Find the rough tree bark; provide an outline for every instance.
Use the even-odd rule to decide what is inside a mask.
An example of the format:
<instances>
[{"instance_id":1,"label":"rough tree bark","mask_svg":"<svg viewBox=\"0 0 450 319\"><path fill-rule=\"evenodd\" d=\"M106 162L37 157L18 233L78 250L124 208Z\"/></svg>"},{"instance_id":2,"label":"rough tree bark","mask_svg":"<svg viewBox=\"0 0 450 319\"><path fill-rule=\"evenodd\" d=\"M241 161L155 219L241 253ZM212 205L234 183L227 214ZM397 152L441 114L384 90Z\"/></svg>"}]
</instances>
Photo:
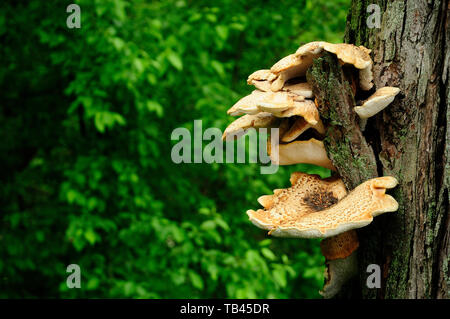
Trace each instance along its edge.
<instances>
[{"instance_id":1,"label":"rough tree bark","mask_svg":"<svg viewBox=\"0 0 450 319\"><path fill-rule=\"evenodd\" d=\"M399 184L392 193L399 204L399 211L376 217L372 224L358 231L360 246L358 255L359 263L359 278L347 286L341 297L382 298L450 298L449 252L450 248L449 193L450 182L449 145L450 141L449 76L450 55L449 0L434 1L404 0L396 1L352 0L351 8L348 16L345 42L372 48L374 79L375 87L393 86L401 88L401 92L392 104L379 114L369 119L365 131L361 133L356 116L349 111L355 102L350 93L350 87L338 74L344 74L340 67L330 73L338 76L327 76L324 70L336 68L337 64L332 62L330 55L316 61L307 78L315 88L330 86L325 94L319 94L328 98L328 107L320 114L330 119L339 129L324 142L328 153L348 187L352 188L365 179L377 176L391 175L398 179ZM369 289L366 284L368 274L366 270L369 264L379 264L382 270L381 289ZM371 3L380 6L381 23L380 28L369 28L366 21L373 12L368 13L367 8ZM318 101L320 106L327 101ZM331 114L321 114L331 110Z\"/></svg>"}]
</instances>

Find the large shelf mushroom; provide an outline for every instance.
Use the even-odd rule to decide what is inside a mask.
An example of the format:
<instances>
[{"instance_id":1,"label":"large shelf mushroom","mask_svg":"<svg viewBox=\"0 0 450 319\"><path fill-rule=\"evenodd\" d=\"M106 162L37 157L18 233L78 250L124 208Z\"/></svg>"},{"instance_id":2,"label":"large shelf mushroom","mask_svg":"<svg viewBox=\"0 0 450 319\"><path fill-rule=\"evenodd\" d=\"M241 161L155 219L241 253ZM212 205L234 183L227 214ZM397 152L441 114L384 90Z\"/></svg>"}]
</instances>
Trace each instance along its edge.
<instances>
[{"instance_id":1,"label":"large shelf mushroom","mask_svg":"<svg viewBox=\"0 0 450 319\"><path fill-rule=\"evenodd\" d=\"M265 209L247 211L250 220L258 227L269 231L270 235L279 237L324 238L321 244L321 250L326 259L326 281L321 293L326 298L333 297L356 270L356 257L355 252L359 245L355 229L369 225L375 216L397 210L398 205L395 199L385 193L386 189L396 187L397 181L394 177L385 176L366 181L348 193L332 162L328 157L323 141L326 129L322 123L311 86L305 79L306 72L313 65L313 61L327 52L334 54L338 60L352 75L350 79L354 95L360 90L369 92L373 86L372 61L369 48L349 44L334 44L321 41L315 41L299 47L296 52L281 59L268 69L262 69L254 72L248 78L246 82L256 88L251 94L242 98L227 111L230 116L241 116L226 128L223 138L236 137L241 135L250 128L279 128L279 143L275 150L267 142L269 155L273 164L288 165L307 163L331 169L334 173L333 178L321 179L317 176L298 172L291 175L291 188L275 190L273 195L263 195L257 200ZM388 106L399 92L399 88L385 87L379 89L359 106L354 108L360 119L360 125L363 129L367 118L373 116Z\"/></svg>"},{"instance_id":2,"label":"large shelf mushroom","mask_svg":"<svg viewBox=\"0 0 450 319\"><path fill-rule=\"evenodd\" d=\"M363 227L371 223L374 217L387 212L392 212L398 210L398 204L393 197L385 193L386 189L394 188L397 184L397 180L393 177L382 177L371 179L363 183L347 194L345 186L341 179L335 177L323 179L316 175L311 175L295 171L291 176L290 180L292 187L285 189L275 190L273 195L266 195L259 197L258 201L265 209L251 210L246 211L250 221L259 228L269 231L269 234L278 237L307 238L327 238L321 242L322 253L326 257L327 271L327 280L321 293L325 297L333 297L339 290L343 283L352 275L354 267L354 258L353 254L359 244L356 234L351 230Z\"/></svg>"}]
</instances>

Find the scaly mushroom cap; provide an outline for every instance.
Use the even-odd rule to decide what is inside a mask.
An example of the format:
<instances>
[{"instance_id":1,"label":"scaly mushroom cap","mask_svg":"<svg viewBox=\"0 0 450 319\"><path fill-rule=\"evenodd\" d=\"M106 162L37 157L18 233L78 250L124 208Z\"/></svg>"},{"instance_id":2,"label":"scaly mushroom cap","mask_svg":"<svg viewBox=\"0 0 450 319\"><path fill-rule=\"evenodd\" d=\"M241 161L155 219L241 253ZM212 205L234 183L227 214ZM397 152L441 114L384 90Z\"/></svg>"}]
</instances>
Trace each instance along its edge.
<instances>
[{"instance_id":1,"label":"scaly mushroom cap","mask_svg":"<svg viewBox=\"0 0 450 319\"><path fill-rule=\"evenodd\" d=\"M279 144L278 149L278 158L271 148L271 143L267 142L268 148L268 152L272 163L280 165L287 165L305 163L312 164L334 170L335 168L327 155L323 142L313 138L306 141L296 141L286 144Z\"/></svg>"},{"instance_id":2,"label":"scaly mushroom cap","mask_svg":"<svg viewBox=\"0 0 450 319\"><path fill-rule=\"evenodd\" d=\"M318 132L320 134L325 134L325 129L321 120L319 119L317 124L313 125L307 122L303 117L299 117L293 124L289 129L289 130L282 135L280 135L281 137L281 141L285 143L291 142L293 141L303 133L310 128L312 128Z\"/></svg>"},{"instance_id":3,"label":"scaly mushroom cap","mask_svg":"<svg viewBox=\"0 0 450 319\"><path fill-rule=\"evenodd\" d=\"M384 193L387 188L394 188L397 184L397 180L393 177L388 176L371 179L359 185L345 197L345 186L340 179L329 179L321 180L319 176L300 173L294 173L291 178L292 187L274 191L274 195L265 196L258 201L265 207L256 211L252 210L247 211L250 220L257 226L263 229L270 230L269 234L279 237L320 238L325 238L338 235L349 230L363 227L371 223L374 217L386 212L392 212L398 210L398 204L394 198Z\"/></svg>"},{"instance_id":4,"label":"scaly mushroom cap","mask_svg":"<svg viewBox=\"0 0 450 319\"><path fill-rule=\"evenodd\" d=\"M239 118L234 121L225 129L222 139L225 140L227 136L233 136L238 137L243 134L244 134L247 129L252 128L268 128L273 126L280 121L277 117L270 113L265 112L261 112L254 115L247 114Z\"/></svg>"},{"instance_id":5,"label":"scaly mushroom cap","mask_svg":"<svg viewBox=\"0 0 450 319\"><path fill-rule=\"evenodd\" d=\"M321 251L326 260L332 260L345 258L351 255L359 246L359 241L355 230L351 230L332 237L326 238L320 242Z\"/></svg>"},{"instance_id":6,"label":"scaly mushroom cap","mask_svg":"<svg viewBox=\"0 0 450 319\"><path fill-rule=\"evenodd\" d=\"M400 91L400 89L396 87L384 87L379 89L364 102L362 106L357 106L354 108L355 112L361 117L359 118L366 119L376 114L382 110L386 107L393 101L395 97Z\"/></svg>"}]
</instances>

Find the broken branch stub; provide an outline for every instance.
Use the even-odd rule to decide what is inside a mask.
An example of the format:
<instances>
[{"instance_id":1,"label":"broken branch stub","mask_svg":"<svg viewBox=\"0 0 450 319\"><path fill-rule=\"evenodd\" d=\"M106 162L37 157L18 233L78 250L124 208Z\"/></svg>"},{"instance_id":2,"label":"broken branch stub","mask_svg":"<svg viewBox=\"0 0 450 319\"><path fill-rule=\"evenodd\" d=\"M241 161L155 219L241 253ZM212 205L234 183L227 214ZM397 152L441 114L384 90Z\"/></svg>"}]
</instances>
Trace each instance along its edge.
<instances>
[{"instance_id":1,"label":"broken branch stub","mask_svg":"<svg viewBox=\"0 0 450 319\"><path fill-rule=\"evenodd\" d=\"M367 180L378 176L375 157L372 149L366 141L359 126L359 119L354 109L356 105L352 89L336 57L329 53L325 53L322 57L314 60L313 64L307 72L307 81L312 87L315 98L316 96L320 116L326 128L326 137L324 141L325 148L329 157L339 173L348 189L353 189L360 184Z\"/></svg>"}]
</instances>

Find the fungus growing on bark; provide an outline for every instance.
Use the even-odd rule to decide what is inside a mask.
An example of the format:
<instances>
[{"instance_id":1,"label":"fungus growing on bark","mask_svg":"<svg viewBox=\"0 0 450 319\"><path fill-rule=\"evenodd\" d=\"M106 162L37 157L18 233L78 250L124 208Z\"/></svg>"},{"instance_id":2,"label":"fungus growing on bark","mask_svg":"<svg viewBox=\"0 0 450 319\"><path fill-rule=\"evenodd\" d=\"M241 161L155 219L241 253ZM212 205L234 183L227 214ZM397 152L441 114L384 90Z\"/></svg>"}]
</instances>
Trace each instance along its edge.
<instances>
[{"instance_id":1,"label":"fungus growing on bark","mask_svg":"<svg viewBox=\"0 0 450 319\"><path fill-rule=\"evenodd\" d=\"M284 111L278 112L273 113L276 117L287 118L295 116L301 116L309 123L314 125L318 123L319 119L320 119L318 110L313 101L309 100L303 101L294 101L293 105Z\"/></svg>"},{"instance_id":2,"label":"fungus growing on bark","mask_svg":"<svg viewBox=\"0 0 450 319\"><path fill-rule=\"evenodd\" d=\"M255 114L262 112L280 113L295 106L301 106L298 102L302 103L305 102L303 97L299 97L298 95L284 91L274 92L266 92L258 90L254 90L251 94L242 98L226 112L232 116L244 114Z\"/></svg>"},{"instance_id":3,"label":"fungus growing on bark","mask_svg":"<svg viewBox=\"0 0 450 319\"><path fill-rule=\"evenodd\" d=\"M371 223L374 217L387 212L392 212L398 210L398 204L393 197L385 193L386 189L394 188L397 184L397 180L393 177L388 176L371 179L361 184L345 196L346 192L343 182L336 178L322 180L317 176L298 172L291 175L292 186L286 189L278 190L271 197L265 196L261 202L266 205L263 209L246 211L250 219L256 226L270 231L271 235L278 237L325 238L338 235L349 230L363 227Z\"/></svg>"},{"instance_id":4,"label":"fungus growing on bark","mask_svg":"<svg viewBox=\"0 0 450 319\"><path fill-rule=\"evenodd\" d=\"M398 210L398 204L395 199L385 193L386 189L392 188L397 185L397 180L389 176L371 179L363 183L347 194L345 186L341 179L334 177L322 179L318 176L297 172L292 174L290 179L292 186L286 189L275 190L273 195L264 195L257 200L265 209L248 210L247 214L252 223L258 227L269 231L269 234L278 237L313 238L325 238L321 243L321 250L326 259L325 283L323 289L319 292L326 298L330 298L337 294L344 283L356 273L356 257L355 252L359 245L355 229L363 227L371 223L374 217L387 212L392 212Z\"/></svg>"},{"instance_id":5,"label":"fungus growing on bark","mask_svg":"<svg viewBox=\"0 0 450 319\"><path fill-rule=\"evenodd\" d=\"M352 44L334 44L321 41L308 43L302 46L293 54L288 55L280 60L271 67L270 72L274 75L270 77L271 91L278 91L282 89L287 81L293 78L305 76L307 69L312 65L313 60L321 56L324 50L325 51L335 54L342 64L348 64L352 65L359 70L359 81L360 87L364 90L369 90L373 87L372 61L370 57L370 50L362 46L356 46ZM268 73L265 73L267 79L269 79ZM265 88L269 87L266 84Z\"/></svg>"},{"instance_id":6,"label":"fungus growing on bark","mask_svg":"<svg viewBox=\"0 0 450 319\"><path fill-rule=\"evenodd\" d=\"M247 82L248 84L253 85L258 89L262 91L266 91L266 92L271 90L271 85L276 76L275 74L271 73L271 71L267 69L262 69L264 70L258 70L253 73L248 77Z\"/></svg>"},{"instance_id":7,"label":"fungus growing on bark","mask_svg":"<svg viewBox=\"0 0 450 319\"><path fill-rule=\"evenodd\" d=\"M318 124L312 124L306 121L303 117L298 117L300 118L296 119L292 126L282 135L280 134L281 138L281 142L285 142L286 143L294 141L297 138L303 133L307 130L311 128L321 135L325 134L325 129L321 120L319 119L317 123Z\"/></svg>"},{"instance_id":8,"label":"fungus growing on bark","mask_svg":"<svg viewBox=\"0 0 450 319\"><path fill-rule=\"evenodd\" d=\"M246 96L242 98L233 105L226 113L232 116L236 116L241 115L247 113L247 114L251 114L251 113L255 114L259 112L259 110L257 106L257 102L263 99L263 97L267 93L259 90L254 90L251 94Z\"/></svg>"},{"instance_id":9,"label":"fungus growing on bark","mask_svg":"<svg viewBox=\"0 0 450 319\"><path fill-rule=\"evenodd\" d=\"M326 132L330 133L330 121L321 121L318 103L328 103L321 94L314 97L312 83L317 94L316 82L311 81L309 71L307 84L304 77L316 58L326 55L325 51L335 55L339 64L346 65L342 70L344 81L348 81L353 97L350 111L354 105L354 97L360 89L367 91L373 87L372 62L369 49L351 44L334 44L318 41L302 45L295 53L282 58L269 69L259 70L248 76L247 83L255 86L257 90L237 102L227 113L233 115L247 114L230 124L224 133L224 137L252 127L279 127L279 144L276 148L277 153L272 152L272 144L267 142L267 150L273 164L286 165L309 163L333 170L333 177L322 179L317 176L298 172L291 175L291 188L275 190L273 195L264 195L257 199L264 209L248 210L247 213L252 223L277 237L324 238L321 244L321 250L326 259L325 285L320 292L326 299L335 296L341 288L356 272L357 250L359 243L355 229L363 227L371 223L374 217L387 212L392 212L398 210L398 202L384 191L397 186L397 179L389 176L375 178L364 181L348 193L342 179L346 180L347 175L339 176L339 162L334 166L328 155L324 144ZM378 90L361 105L354 108L361 121L360 126L364 127L364 121L379 112L392 102L399 90L390 86ZM346 103L344 99L340 100L338 96L339 103ZM333 132L338 137L341 132Z\"/></svg>"},{"instance_id":10,"label":"fungus growing on bark","mask_svg":"<svg viewBox=\"0 0 450 319\"><path fill-rule=\"evenodd\" d=\"M360 118L361 119L360 126L364 129L366 122L367 118L374 116L388 106L393 101L395 97L400 91L400 89L396 87L384 87L379 89L372 95L360 106L356 106L354 109Z\"/></svg>"},{"instance_id":11,"label":"fungus growing on bark","mask_svg":"<svg viewBox=\"0 0 450 319\"><path fill-rule=\"evenodd\" d=\"M313 97L313 93L312 88L310 84L306 82L299 82L301 83L292 84L288 84L283 87L283 90L285 90L306 98L311 98Z\"/></svg>"},{"instance_id":12,"label":"fungus growing on bark","mask_svg":"<svg viewBox=\"0 0 450 319\"><path fill-rule=\"evenodd\" d=\"M261 112L254 115L248 114L241 117L232 122L225 130L222 139L225 140L227 136L232 135L238 137L243 134L250 128L267 128L271 127L279 121L273 114L265 112Z\"/></svg>"},{"instance_id":13,"label":"fungus growing on bark","mask_svg":"<svg viewBox=\"0 0 450 319\"><path fill-rule=\"evenodd\" d=\"M312 164L334 170L335 169L326 152L323 142L314 138L312 138L306 141L295 141L285 144L279 144L278 155L271 151L271 144L267 142L268 148L268 153L273 163L280 165L289 165L305 163Z\"/></svg>"}]
</instances>

